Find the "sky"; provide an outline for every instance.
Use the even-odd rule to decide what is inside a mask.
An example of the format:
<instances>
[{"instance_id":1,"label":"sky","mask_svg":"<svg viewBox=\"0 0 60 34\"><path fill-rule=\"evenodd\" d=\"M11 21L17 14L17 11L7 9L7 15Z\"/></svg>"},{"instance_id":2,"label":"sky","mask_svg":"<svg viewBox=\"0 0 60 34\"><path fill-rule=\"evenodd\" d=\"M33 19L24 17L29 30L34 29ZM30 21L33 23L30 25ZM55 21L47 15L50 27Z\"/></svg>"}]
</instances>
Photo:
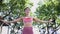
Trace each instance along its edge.
<instances>
[{"instance_id":1,"label":"sky","mask_svg":"<svg viewBox=\"0 0 60 34\"><path fill-rule=\"evenodd\" d=\"M38 7L39 5L38 4L39 2L41 6L42 4L43 6L44 2L43 0L31 0L29 1L33 3L33 6L31 7L31 11L33 15L33 16L37 17L35 15L37 14L33 13L37 11L36 10Z\"/></svg>"},{"instance_id":2,"label":"sky","mask_svg":"<svg viewBox=\"0 0 60 34\"><path fill-rule=\"evenodd\" d=\"M31 9L32 12L35 12L37 7L39 6L38 3L39 2L40 2L42 6L43 2L44 4L43 0L29 0L34 3L33 4L33 5Z\"/></svg>"}]
</instances>

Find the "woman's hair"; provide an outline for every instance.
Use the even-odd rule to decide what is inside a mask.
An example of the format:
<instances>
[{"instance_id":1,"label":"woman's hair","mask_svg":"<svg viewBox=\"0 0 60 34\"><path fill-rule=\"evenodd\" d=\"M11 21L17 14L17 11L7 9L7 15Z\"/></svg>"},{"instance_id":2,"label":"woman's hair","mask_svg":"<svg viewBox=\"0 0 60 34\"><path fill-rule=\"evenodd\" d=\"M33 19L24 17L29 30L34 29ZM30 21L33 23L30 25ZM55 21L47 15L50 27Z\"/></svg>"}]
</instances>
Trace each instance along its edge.
<instances>
[{"instance_id":1,"label":"woman's hair","mask_svg":"<svg viewBox=\"0 0 60 34\"><path fill-rule=\"evenodd\" d=\"M23 10L26 11L24 10L28 9L31 10L29 9L31 8L27 7Z\"/></svg>"}]
</instances>

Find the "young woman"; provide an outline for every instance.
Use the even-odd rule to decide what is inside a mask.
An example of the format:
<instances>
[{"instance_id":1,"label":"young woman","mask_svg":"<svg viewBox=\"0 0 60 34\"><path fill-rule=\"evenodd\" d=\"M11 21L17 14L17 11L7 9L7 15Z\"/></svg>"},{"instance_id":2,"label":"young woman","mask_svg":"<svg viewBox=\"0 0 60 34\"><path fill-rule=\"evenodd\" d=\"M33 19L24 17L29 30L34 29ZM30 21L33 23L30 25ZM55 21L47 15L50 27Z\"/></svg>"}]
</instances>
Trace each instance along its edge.
<instances>
[{"instance_id":1,"label":"young woman","mask_svg":"<svg viewBox=\"0 0 60 34\"><path fill-rule=\"evenodd\" d=\"M33 30L32 25L33 21L42 22L46 23L51 21L43 21L37 18L35 18L31 16L30 15L30 8L28 7L24 9L25 15L24 17L21 17L12 21L8 21L0 20L4 22L4 23L8 23L11 22L9 23L20 22L18 21L22 20L24 24L24 28L23 29L22 34L33 34Z\"/></svg>"}]
</instances>

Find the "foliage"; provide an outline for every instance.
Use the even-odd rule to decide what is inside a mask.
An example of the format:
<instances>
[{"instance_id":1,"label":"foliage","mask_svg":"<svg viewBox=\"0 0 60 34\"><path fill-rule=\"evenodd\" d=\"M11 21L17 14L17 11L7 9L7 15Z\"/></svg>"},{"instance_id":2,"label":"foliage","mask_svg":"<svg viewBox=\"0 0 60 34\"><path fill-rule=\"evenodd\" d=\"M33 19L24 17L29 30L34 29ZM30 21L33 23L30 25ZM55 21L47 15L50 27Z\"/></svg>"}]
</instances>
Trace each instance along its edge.
<instances>
[{"instance_id":1,"label":"foliage","mask_svg":"<svg viewBox=\"0 0 60 34\"><path fill-rule=\"evenodd\" d=\"M60 15L59 6L60 8L59 4L60 6L60 2L57 0L54 1L50 0L43 5L38 7L36 11L36 12L38 16L38 17L42 17L42 19L45 18L46 19L54 17L55 18Z\"/></svg>"},{"instance_id":2,"label":"foliage","mask_svg":"<svg viewBox=\"0 0 60 34\"><path fill-rule=\"evenodd\" d=\"M28 6L29 4L30 6L30 7L34 5L30 2L28 1L30 0L3 0L1 1L0 2L0 12L4 13L3 14L2 16L6 15L5 16L4 20L6 18L7 18L8 15L11 19L11 17L14 19L18 18L25 15L24 12L24 8ZM9 18L9 20L10 20L10 19ZM22 26L22 23L21 24Z\"/></svg>"},{"instance_id":3,"label":"foliage","mask_svg":"<svg viewBox=\"0 0 60 34\"><path fill-rule=\"evenodd\" d=\"M39 6L36 10L36 12L35 12L38 17L39 18L43 20L48 20L50 18L55 18L56 23L55 21L54 23L53 21L54 25L49 24L49 25L47 23L47 26L52 25L50 26L53 26L51 27L55 29L54 32L55 32L60 29L60 28L58 29L57 29L60 25L60 18L59 20L60 17L58 19L58 16L60 16L60 5L60 0L47 0L49 1L45 0L48 2L46 2L41 6L40 4ZM56 26L56 24L57 24L57 25ZM48 27L47 27L47 28L48 28Z\"/></svg>"}]
</instances>

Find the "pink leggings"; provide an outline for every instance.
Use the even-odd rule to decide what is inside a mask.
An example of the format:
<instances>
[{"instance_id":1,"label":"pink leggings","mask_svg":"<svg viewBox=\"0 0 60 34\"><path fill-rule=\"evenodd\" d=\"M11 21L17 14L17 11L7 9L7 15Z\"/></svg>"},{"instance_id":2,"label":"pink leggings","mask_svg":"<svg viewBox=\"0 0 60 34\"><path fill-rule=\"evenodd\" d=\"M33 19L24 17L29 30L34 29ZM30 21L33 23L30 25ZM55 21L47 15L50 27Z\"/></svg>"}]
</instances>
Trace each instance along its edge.
<instances>
[{"instance_id":1,"label":"pink leggings","mask_svg":"<svg viewBox=\"0 0 60 34\"><path fill-rule=\"evenodd\" d=\"M33 34L33 28L31 27L24 27L22 33L23 34Z\"/></svg>"}]
</instances>

